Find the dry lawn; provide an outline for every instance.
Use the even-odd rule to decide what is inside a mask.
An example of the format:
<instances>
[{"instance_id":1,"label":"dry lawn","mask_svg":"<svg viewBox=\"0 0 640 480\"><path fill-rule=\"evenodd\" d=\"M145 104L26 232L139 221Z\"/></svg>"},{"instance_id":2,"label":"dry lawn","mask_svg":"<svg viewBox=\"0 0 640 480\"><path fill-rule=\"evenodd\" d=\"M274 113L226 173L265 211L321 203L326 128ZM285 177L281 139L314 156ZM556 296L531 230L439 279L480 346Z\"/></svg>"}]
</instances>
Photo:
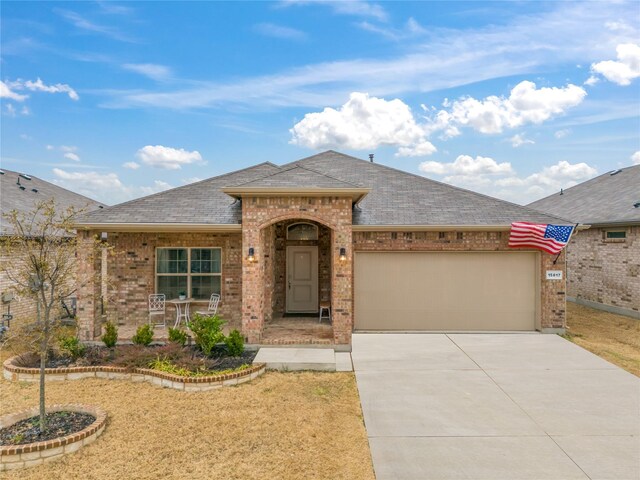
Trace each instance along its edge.
<instances>
[{"instance_id":1,"label":"dry lawn","mask_svg":"<svg viewBox=\"0 0 640 480\"><path fill-rule=\"evenodd\" d=\"M354 375L350 373L268 373L250 383L209 392L188 393L124 381L91 379L47 384L48 403L78 402L100 405L109 413L107 429L96 442L57 462L5 475L6 480L55 479L202 479L373 479L374 475ZM37 405L38 385L0 380L0 414Z\"/></svg>"},{"instance_id":2,"label":"dry lawn","mask_svg":"<svg viewBox=\"0 0 640 480\"><path fill-rule=\"evenodd\" d=\"M567 333L565 337L571 341L630 372L640 377L640 321L629 317L609 313L572 303L567 301Z\"/></svg>"}]
</instances>

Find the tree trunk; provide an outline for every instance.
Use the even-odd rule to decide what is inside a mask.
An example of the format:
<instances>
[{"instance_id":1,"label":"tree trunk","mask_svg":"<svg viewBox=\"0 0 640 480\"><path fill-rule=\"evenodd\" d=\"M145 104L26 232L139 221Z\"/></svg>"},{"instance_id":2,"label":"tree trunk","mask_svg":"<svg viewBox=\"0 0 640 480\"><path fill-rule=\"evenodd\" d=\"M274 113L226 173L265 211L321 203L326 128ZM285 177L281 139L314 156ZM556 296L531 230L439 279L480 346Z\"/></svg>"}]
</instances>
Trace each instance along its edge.
<instances>
[{"instance_id":1,"label":"tree trunk","mask_svg":"<svg viewBox=\"0 0 640 480\"><path fill-rule=\"evenodd\" d=\"M43 329L40 348L40 361L39 384L39 424L41 433L45 432L46 428L45 393L45 370L48 351L49 330L47 317L42 325ZM37 305L37 317L39 322L43 321L42 317L40 300L38 298Z\"/></svg>"}]
</instances>

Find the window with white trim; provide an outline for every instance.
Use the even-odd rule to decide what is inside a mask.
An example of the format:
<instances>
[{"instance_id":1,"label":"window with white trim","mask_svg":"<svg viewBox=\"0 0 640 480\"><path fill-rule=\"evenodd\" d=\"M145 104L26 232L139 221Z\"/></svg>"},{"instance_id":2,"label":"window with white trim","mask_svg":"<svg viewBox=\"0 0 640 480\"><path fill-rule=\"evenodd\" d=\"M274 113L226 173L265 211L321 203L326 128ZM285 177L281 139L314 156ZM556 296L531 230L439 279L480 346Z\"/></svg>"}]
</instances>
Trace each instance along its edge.
<instances>
[{"instance_id":1,"label":"window with white trim","mask_svg":"<svg viewBox=\"0 0 640 480\"><path fill-rule=\"evenodd\" d=\"M209 298L212 293L221 293L221 248L175 248L156 248L156 292L165 294L168 299L177 298L182 292L191 298L204 300Z\"/></svg>"},{"instance_id":2,"label":"window with white trim","mask_svg":"<svg viewBox=\"0 0 640 480\"><path fill-rule=\"evenodd\" d=\"M613 243L620 242L625 242L626 238L626 230L608 230L604 232L604 241Z\"/></svg>"}]
</instances>

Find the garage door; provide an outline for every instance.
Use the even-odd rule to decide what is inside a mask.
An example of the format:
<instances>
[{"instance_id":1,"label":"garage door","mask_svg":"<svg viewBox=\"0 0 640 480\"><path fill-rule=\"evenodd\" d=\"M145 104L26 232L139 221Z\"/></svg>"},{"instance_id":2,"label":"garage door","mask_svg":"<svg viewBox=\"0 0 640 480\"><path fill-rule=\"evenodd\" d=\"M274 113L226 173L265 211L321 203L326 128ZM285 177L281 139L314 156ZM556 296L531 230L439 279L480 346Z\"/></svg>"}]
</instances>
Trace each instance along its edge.
<instances>
[{"instance_id":1,"label":"garage door","mask_svg":"<svg viewBox=\"0 0 640 480\"><path fill-rule=\"evenodd\" d=\"M401 330L468 331L522 330L535 330L537 296L537 254L529 252L458 252L454 253L432 252L357 252L355 259L354 295L355 299L355 329L360 330Z\"/></svg>"}]
</instances>

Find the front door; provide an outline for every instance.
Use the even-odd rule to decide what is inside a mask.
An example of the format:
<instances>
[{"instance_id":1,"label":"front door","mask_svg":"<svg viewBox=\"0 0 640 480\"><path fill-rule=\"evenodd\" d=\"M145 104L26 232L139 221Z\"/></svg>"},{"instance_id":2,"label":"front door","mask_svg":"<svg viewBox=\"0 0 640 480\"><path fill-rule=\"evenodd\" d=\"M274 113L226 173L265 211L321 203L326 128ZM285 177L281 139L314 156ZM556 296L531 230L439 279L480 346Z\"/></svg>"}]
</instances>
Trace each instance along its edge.
<instances>
[{"instance_id":1,"label":"front door","mask_svg":"<svg viewBox=\"0 0 640 480\"><path fill-rule=\"evenodd\" d=\"M287 288L286 290L287 312L318 312L318 250L316 246L289 246L287 249Z\"/></svg>"}]
</instances>

